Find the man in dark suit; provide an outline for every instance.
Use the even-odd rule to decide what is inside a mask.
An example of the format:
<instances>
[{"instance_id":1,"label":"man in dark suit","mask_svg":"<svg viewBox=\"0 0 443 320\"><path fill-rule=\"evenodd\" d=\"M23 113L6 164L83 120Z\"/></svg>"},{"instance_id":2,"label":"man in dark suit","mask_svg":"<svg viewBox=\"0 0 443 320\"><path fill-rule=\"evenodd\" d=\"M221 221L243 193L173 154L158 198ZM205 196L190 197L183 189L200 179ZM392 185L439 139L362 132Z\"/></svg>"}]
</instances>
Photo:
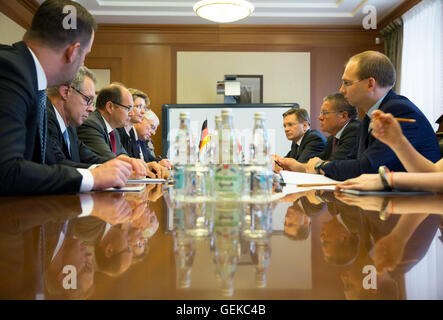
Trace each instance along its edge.
<instances>
[{"instance_id":1,"label":"man in dark suit","mask_svg":"<svg viewBox=\"0 0 443 320\"><path fill-rule=\"evenodd\" d=\"M310 130L310 121L309 116L306 110L301 108L292 108L283 114L284 121L284 128L287 139L292 141L291 149L285 157L286 158L292 158L301 163L305 163L311 158L316 156L324 150L326 140L322 134L316 130Z\"/></svg>"},{"instance_id":2,"label":"man in dark suit","mask_svg":"<svg viewBox=\"0 0 443 320\"><path fill-rule=\"evenodd\" d=\"M174 165L167 159L157 158L153 150L149 146L148 142L156 132L159 125L159 119L153 111L149 109L145 113L141 123L138 123L134 125L135 132L137 136L137 146L139 149L139 151L145 160L146 161L157 161L161 165L166 168L171 169Z\"/></svg>"},{"instance_id":3,"label":"man in dark suit","mask_svg":"<svg viewBox=\"0 0 443 320\"><path fill-rule=\"evenodd\" d=\"M357 143L357 135L360 124L360 120L356 120L357 116L357 109L349 104L341 93L335 93L329 95L324 98L319 117L321 130L330 134L326 143L326 147L323 152L318 155L318 158L325 160L337 160L346 159L355 147ZM282 169L291 171L306 172L306 163L301 163L291 158L277 158L279 166L275 166L275 171Z\"/></svg>"},{"instance_id":4,"label":"man in dark suit","mask_svg":"<svg viewBox=\"0 0 443 320\"><path fill-rule=\"evenodd\" d=\"M322 105L319 117L321 130L330 134L327 140L326 147L325 149L318 157L323 160L339 160L346 159L355 147L357 143L357 136L360 125L360 121L357 118L358 113L356 108L352 106L346 101L341 93L334 93L325 97Z\"/></svg>"},{"instance_id":5,"label":"man in dark suit","mask_svg":"<svg viewBox=\"0 0 443 320\"><path fill-rule=\"evenodd\" d=\"M48 101L47 99L48 121L48 145L46 157L46 163L51 164L57 163L80 168L88 168L93 164L103 163L113 158L99 156L90 150L78 137L75 127L80 126L93 110L93 105L95 93L95 77L89 69L83 66L79 69L70 86L62 86L52 87L47 89Z\"/></svg>"},{"instance_id":6,"label":"man in dark suit","mask_svg":"<svg viewBox=\"0 0 443 320\"><path fill-rule=\"evenodd\" d=\"M66 0L47 0L38 9L34 17L30 28L26 33L23 41L10 46L0 46L0 178L0 195L42 194L87 191L111 187L123 187L133 168L130 164L117 160L107 165L92 170L80 169L56 165L52 166L44 165L47 141L46 87L70 82L83 62L92 45L96 28L96 23L92 16L77 2ZM65 29L63 23L65 16L63 9L67 5L74 6L76 10L76 29Z\"/></svg>"},{"instance_id":7,"label":"man in dark suit","mask_svg":"<svg viewBox=\"0 0 443 320\"><path fill-rule=\"evenodd\" d=\"M147 110L147 105L149 105L149 99L145 93L136 89L130 88L128 89L132 96L134 102L134 106L132 110L130 118L127 126L117 129L118 133L119 132L122 143L125 149L128 153L130 157L141 159L140 149L137 143L138 138L134 125L141 123L144 115ZM146 161L157 161L157 159L143 158Z\"/></svg>"},{"instance_id":8,"label":"man in dark suit","mask_svg":"<svg viewBox=\"0 0 443 320\"><path fill-rule=\"evenodd\" d=\"M79 138L96 154L102 157L108 158L112 158L123 155L128 155L121 142L120 135L116 129L123 127L127 124L132 113L133 103L133 99L131 93L121 84L114 83L107 86L101 90L97 98L95 111L91 113L81 126L77 127L77 133ZM148 169L147 175L152 178L164 178L167 171L155 162L147 162ZM139 159L129 158L136 163L146 163Z\"/></svg>"},{"instance_id":9,"label":"man in dark suit","mask_svg":"<svg viewBox=\"0 0 443 320\"><path fill-rule=\"evenodd\" d=\"M317 172L337 180L344 180L358 176L364 173L377 173L379 166L385 165L392 171L406 171L393 151L386 145L371 135L369 127L372 113L376 110L381 110L386 113L390 113L395 117L415 119L414 123L403 123L402 128L404 134L418 152L431 161L435 162L440 159L438 145L432 128L429 122L420 110L410 101L405 97L396 94L391 88L395 83L396 75L395 70L389 58L379 52L367 51L351 57L346 66L342 79L342 84L340 91L348 102L367 113L362 121L358 138L358 147L353 151L352 160L336 160L325 162L319 158L311 159L307 165L307 173L313 173Z\"/></svg>"},{"instance_id":10,"label":"man in dark suit","mask_svg":"<svg viewBox=\"0 0 443 320\"><path fill-rule=\"evenodd\" d=\"M119 84L111 84L101 90L97 98L96 105L96 110L90 114L88 118L77 129L78 137L94 152L103 157L114 157L123 154L128 155L121 142L120 136L115 129L125 126L129 120L133 106L133 101L132 96L128 90L123 86Z\"/></svg>"}]
</instances>

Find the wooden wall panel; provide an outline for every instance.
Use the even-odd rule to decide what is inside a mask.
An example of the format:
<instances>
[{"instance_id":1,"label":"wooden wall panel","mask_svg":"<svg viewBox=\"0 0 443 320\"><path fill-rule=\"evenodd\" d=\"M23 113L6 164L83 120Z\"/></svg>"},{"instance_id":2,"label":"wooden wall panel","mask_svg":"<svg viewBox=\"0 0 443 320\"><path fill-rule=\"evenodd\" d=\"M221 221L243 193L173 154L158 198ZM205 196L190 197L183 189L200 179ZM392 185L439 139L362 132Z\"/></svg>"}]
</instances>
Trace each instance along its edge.
<instances>
[{"instance_id":1,"label":"wooden wall panel","mask_svg":"<svg viewBox=\"0 0 443 320\"><path fill-rule=\"evenodd\" d=\"M21 26L27 30L31 25L32 19L34 14L39 6L38 2L34 0L0 0L0 12L4 13L7 16Z\"/></svg>"},{"instance_id":2,"label":"wooden wall panel","mask_svg":"<svg viewBox=\"0 0 443 320\"><path fill-rule=\"evenodd\" d=\"M84 64L96 69L98 61L103 60L102 65L110 65L112 81L120 81L129 87L133 87L143 90L150 96L152 109L161 117L161 108L164 103L176 103L177 51L234 51L265 52L311 52L311 108L312 128L319 129L318 116L323 96L339 90L341 76L344 69L344 63L354 54L368 49L383 50L382 45L375 45L375 39L380 36L377 31L367 31L357 27L335 27L253 26L204 26L188 25L184 26L172 25L100 25L92 50ZM161 136L158 132L153 140L157 151L161 150ZM113 74L115 69L120 75Z\"/></svg>"},{"instance_id":3,"label":"wooden wall panel","mask_svg":"<svg viewBox=\"0 0 443 320\"><path fill-rule=\"evenodd\" d=\"M151 101L151 107L157 115L161 118L161 106L166 103L171 103L171 63L170 50L170 46L134 44L104 44L95 42L92 51L85 60L85 65L91 68L107 69L111 69L111 81L121 82L128 87L137 88L147 93ZM153 138L157 153L160 153L161 147L161 135L160 130Z\"/></svg>"}]
</instances>

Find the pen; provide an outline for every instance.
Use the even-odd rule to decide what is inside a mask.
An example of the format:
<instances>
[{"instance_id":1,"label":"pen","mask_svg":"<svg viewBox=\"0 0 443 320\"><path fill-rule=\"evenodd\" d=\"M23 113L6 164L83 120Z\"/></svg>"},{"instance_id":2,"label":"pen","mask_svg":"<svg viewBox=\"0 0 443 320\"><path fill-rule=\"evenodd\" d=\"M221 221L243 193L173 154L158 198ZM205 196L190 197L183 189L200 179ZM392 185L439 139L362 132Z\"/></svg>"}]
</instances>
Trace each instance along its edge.
<instances>
[{"instance_id":1,"label":"pen","mask_svg":"<svg viewBox=\"0 0 443 320\"><path fill-rule=\"evenodd\" d=\"M414 123L417 121L414 119L398 118L393 118L400 122L409 122Z\"/></svg>"},{"instance_id":2,"label":"pen","mask_svg":"<svg viewBox=\"0 0 443 320\"><path fill-rule=\"evenodd\" d=\"M309 187L326 186L333 186L339 184L337 183L315 183L311 184L297 184L297 187Z\"/></svg>"},{"instance_id":3,"label":"pen","mask_svg":"<svg viewBox=\"0 0 443 320\"><path fill-rule=\"evenodd\" d=\"M396 120L400 122L406 122L415 123L416 121L416 119L399 118L393 118ZM379 117L375 117L374 120L380 119L379 118Z\"/></svg>"}]
</instances>

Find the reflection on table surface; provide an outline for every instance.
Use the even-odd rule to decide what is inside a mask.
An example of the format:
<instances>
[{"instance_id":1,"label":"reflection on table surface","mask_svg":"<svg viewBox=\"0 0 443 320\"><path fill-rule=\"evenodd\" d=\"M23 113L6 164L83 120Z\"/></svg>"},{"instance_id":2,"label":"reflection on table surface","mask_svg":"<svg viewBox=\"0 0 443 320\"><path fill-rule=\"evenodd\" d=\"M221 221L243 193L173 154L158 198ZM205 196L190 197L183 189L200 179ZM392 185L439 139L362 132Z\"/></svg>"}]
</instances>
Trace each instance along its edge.
<instances>
[{"instance_id":1,"label":"reflection on table surface","mask_svg":"<svg viewBox=\"0 0 443 320\"><path fill-rule=\"evenodd\" d=\"M174 201L163 185L149 185L142 193L95 193L84 195L68 195L0 198L0 298L5 299L285 299L443 299L443 248L442 239L443 195L432 195L409 198L355 197L319 190L313 190L291 194L271 203L194 203Z\"/></svg>"}]
</instances>

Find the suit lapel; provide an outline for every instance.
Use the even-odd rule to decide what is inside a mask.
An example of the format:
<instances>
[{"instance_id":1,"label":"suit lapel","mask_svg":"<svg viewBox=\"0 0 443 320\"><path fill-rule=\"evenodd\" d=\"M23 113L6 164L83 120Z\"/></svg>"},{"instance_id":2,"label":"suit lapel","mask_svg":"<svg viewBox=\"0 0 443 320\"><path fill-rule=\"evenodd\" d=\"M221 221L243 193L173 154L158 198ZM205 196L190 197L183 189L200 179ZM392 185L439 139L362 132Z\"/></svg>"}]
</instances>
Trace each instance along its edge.
<instances>
[{"instance_id":1,"label":"suit lapel","mask_svg":"<svg viewBox=\"0 0 443 320\"><path fill-rule=\"evenodd\" d=\"M69 127L68 130L69 137L70 141L70 148L71 160L75 162L81 162L80 160L79 149L77 143L77 138L74 132L75 129L73 127ZM74 145L75 143L75 147Z\"/></svg>"},{"instance_id":2,"label":"suit lapel","mask_svg":"<svg viewBox=\"0 0 443 320\"><path fill-rule=\"evenodd\" d=\"M100 124L103 131L102 132L104 135L106 141L111 151L112 149L112 148L109 135L107 131L107 128L104 120L103 117L98 110L93 111L96 113L97 122ZM115 136L116 135L119 133L115 132Z\"/></svg>"},{"instance_id":3,"label":"suit lapel","mask_svg":"<svg viewBox=\"0 0 443 320\"><path fill-rule=\"evenodd\" d=\"M365 149L366 151L368 139L369 134L368 131L370 120L367 114L365 116L362 121L360 130L359 149L358 147L357 159L358 157L358 160L363 153Z\"/></svg>"}]
</instances>

